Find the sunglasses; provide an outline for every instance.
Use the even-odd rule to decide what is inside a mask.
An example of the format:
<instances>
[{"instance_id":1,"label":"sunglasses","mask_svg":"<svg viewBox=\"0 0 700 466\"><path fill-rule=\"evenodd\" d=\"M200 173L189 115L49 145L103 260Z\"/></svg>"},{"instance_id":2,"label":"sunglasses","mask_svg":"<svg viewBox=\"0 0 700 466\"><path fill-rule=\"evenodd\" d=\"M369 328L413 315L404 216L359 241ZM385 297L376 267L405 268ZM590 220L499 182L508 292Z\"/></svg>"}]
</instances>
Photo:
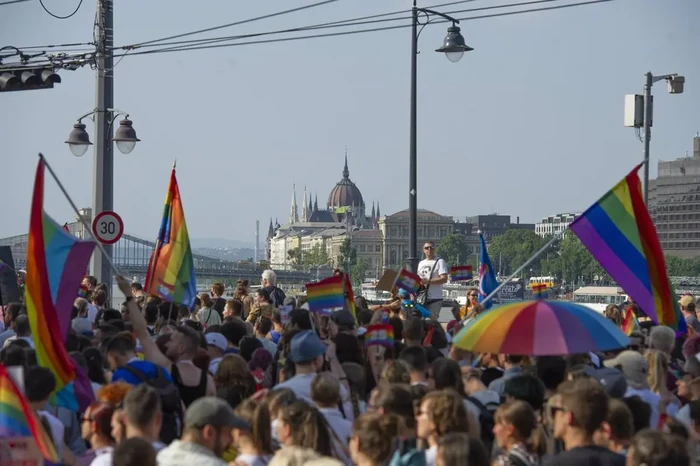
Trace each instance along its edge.
<instances>
[{"instance_id":1,"label":"sunglasses","mask_svg":"<svg viewBox=\"0 0 700 466\"><path fill-rule=\"evenodd\" d=\"M427 246L422 249L427 250L432 250L435 248L431 246Z\"/></svg>"}]
</instances>

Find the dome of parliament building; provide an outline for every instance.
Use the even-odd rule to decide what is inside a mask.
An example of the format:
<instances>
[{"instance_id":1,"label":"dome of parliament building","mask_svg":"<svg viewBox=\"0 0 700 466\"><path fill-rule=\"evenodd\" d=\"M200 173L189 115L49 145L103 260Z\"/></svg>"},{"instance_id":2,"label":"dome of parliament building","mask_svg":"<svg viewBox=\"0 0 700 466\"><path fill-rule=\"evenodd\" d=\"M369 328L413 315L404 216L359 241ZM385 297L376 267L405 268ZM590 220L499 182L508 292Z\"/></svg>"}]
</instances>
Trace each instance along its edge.
<instances>
[{"instance_id":1,"label":"dome of parliament building","mask_svg":"<svg viewBox=\"0 0 700 466\"><path fill-rule=\"evenodd\" d=\"M329 209L332 209L349 206L363 207L364 203L362 195L360 191L354 183L350 180L346 154L345 160L345 164L343 172L343 177L330 192L327 205Z\"/></svg>"}]
</instances>

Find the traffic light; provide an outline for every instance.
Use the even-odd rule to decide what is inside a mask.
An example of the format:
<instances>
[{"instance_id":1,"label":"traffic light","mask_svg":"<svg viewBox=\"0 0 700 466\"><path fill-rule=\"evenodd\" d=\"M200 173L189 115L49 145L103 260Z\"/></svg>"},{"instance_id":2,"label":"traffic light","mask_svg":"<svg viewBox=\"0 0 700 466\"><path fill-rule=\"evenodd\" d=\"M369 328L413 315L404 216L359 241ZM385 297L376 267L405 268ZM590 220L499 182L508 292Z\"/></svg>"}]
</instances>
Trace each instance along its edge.
<instances>
[{"instance_id":1,"label":"traffic light","mask_svg":"<svg viewBox=\"0 0 700 466\"><path fill-rule=\"evenodd\" d=\"M55 83L61 83L61 79L59 75L54 72L52 68L27 68L15 70L4 70L0 67L0 92L19 91L27 90L46 89L53 88Z\"/></svg>"}]
</instances>

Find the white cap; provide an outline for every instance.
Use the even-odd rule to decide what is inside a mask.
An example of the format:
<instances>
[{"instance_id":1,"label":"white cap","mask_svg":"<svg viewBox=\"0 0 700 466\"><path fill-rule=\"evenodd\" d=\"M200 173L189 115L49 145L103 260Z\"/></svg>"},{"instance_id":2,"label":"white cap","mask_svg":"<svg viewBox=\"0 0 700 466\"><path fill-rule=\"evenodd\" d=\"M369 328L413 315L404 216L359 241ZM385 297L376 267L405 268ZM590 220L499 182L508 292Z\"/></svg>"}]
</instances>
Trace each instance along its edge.
<instances>
[{"instance_id":1,"label":"white cap","mask_svg":"<svg viewBox=\"0 0 700 466\"><path fill-rule=\"evenodd\" d=\"M226 338L223 334L215 332L205 334L206 343L210 346L214 346L224 351L228 348L228 342Z\"/></svg>"}]
</instances>

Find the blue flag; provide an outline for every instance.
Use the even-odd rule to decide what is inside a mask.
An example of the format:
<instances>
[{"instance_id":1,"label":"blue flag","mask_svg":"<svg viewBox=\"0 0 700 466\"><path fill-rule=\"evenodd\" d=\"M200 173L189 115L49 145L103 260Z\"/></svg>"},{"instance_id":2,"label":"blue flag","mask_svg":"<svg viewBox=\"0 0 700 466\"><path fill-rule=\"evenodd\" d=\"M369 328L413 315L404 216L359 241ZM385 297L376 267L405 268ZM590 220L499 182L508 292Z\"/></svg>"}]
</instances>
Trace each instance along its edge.
<instances>
[{"instance_id":1,"label":"blue flag","mask_svg":"<svg viewBox=\"0 0 700 466\"><path fill-rule=\"evenodd\" d=\"M483 235L479 233L481 248L480 255L479 278L479 291L478 302L480 303L494 290L499 286L488 254ZM492 300L488 300L483 307L488 310L491 306Z\"/></svg>"}]
</instances>

